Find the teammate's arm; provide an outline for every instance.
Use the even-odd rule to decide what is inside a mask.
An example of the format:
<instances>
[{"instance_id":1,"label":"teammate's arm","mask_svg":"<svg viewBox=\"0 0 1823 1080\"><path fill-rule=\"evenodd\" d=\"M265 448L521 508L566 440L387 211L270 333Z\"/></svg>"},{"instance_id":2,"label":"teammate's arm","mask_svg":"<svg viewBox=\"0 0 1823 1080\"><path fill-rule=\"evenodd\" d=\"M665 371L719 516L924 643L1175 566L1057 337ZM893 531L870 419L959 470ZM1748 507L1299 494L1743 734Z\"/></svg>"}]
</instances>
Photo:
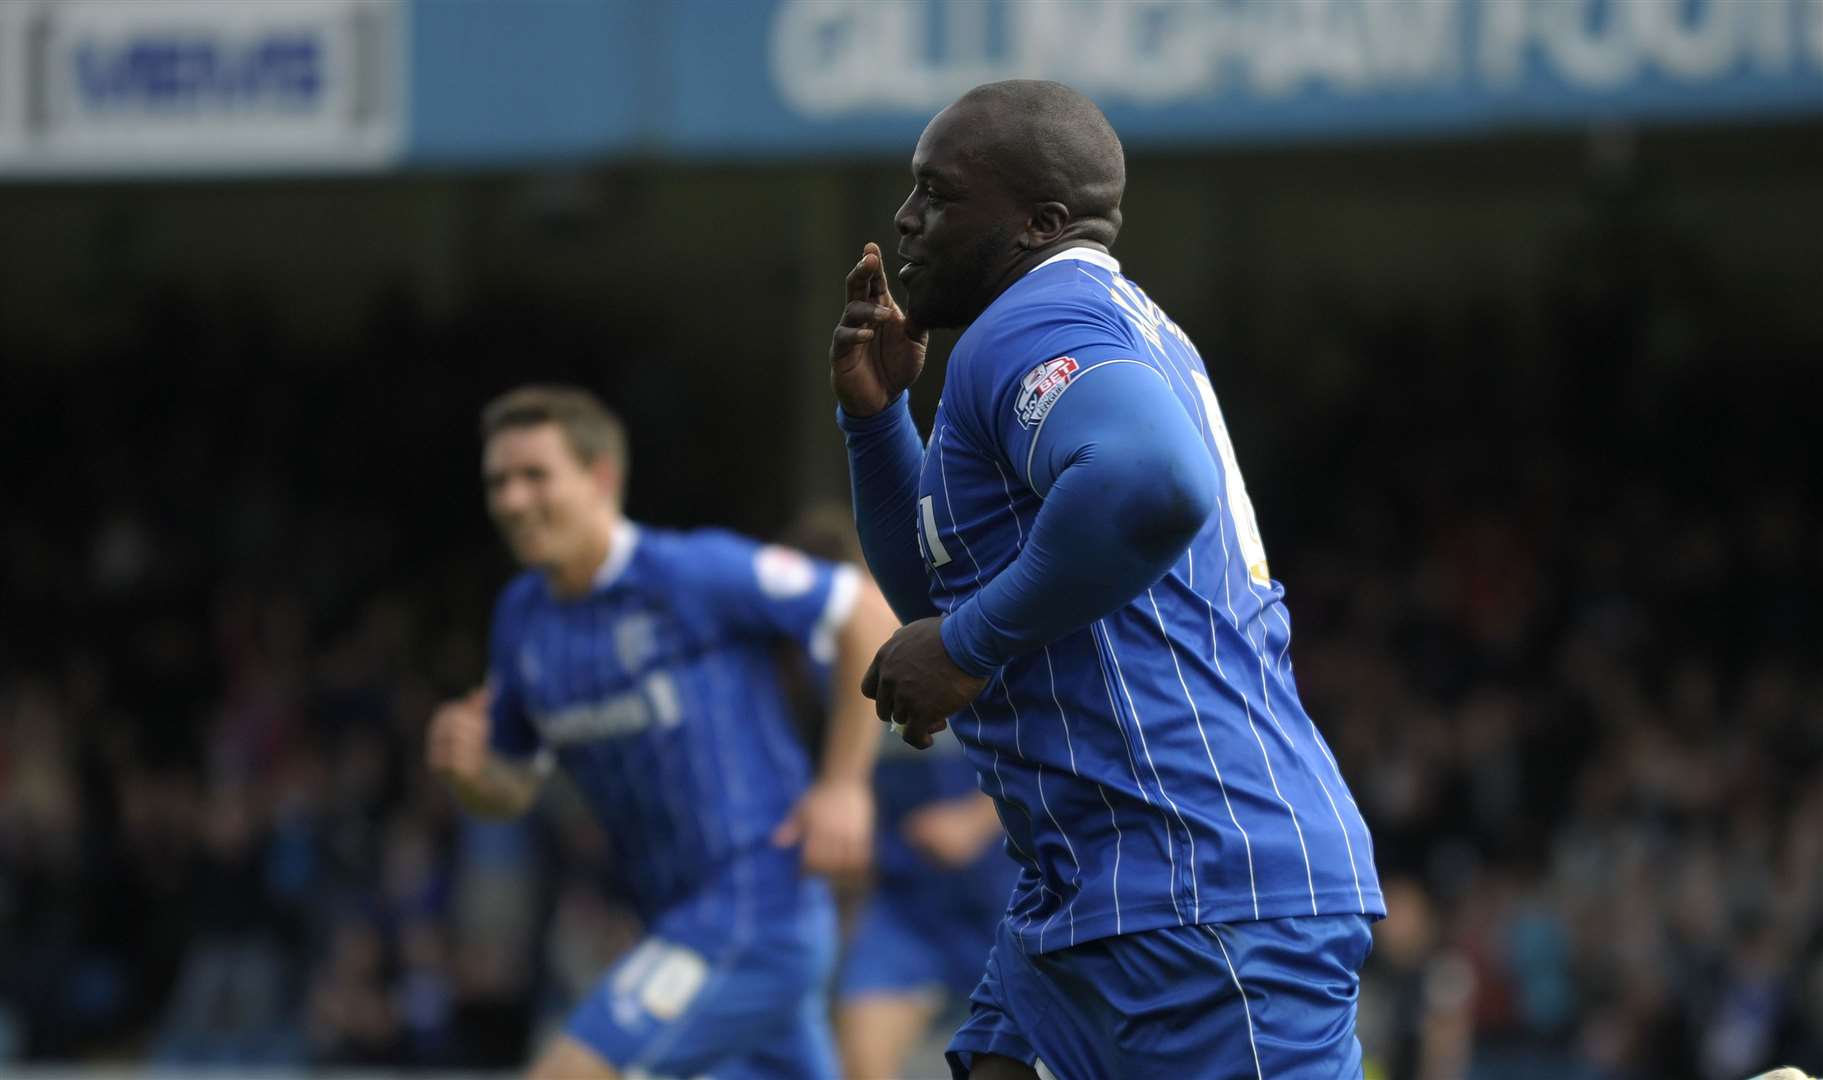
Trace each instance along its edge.
<instances>
[{"instance_id":1,"label":"teammate's arm","mask_svg":"<svg viewBox=\"0 0 1823 1080\"><path fill-rule=\"evenodd\" d=\"M831 669L831 717L823 751L822 778L870 784L881 734L872 704L858 692L862 677L875 652L900 625L879 590L862 576L862 585L852 614L838 635L836 656Z\"/></svg>"},{"instance_id":2,"label":"teammate's arm","mask_svg":"<svg viewBox=\"0 0 1823 1080\"><path fill-rule=\"evenodd\" d=\"M1002 823L993 801L981 792L973 792L960 797L928 804L906 815L901 830L907 841L931 860L948 869L961 869L978 859L991 843L1005 835Z\"/></svg>"},{"instance_id":3,"label":"teammate's arm","mask_svg":"<svg viewBox=\"0 0 1823 1080\"><path fill-rule=\"evenodd\" d=\"M891 295L878 246L870 243L845 280L847 306L831 340L831 383L839 403L838 418L848 449L856 526L865 559L894 612L904 623L935 614L923 561L915 545L916 490L923 451L904 392L922 370L928 334L913 325Z\"/></svg>"},{"instance_id":4,"label":"teammate's arm","mask_svg":"<svg viewBox=\"0 0 1823 1080\"><path fill-rule=\"evenodd\" d=\"M516 763L495 752L489 745L490 715L493 698L492 687L480 687L464 697L444 703L433 716L427 743L428 767L447 782L464 810L477 816L503 818L520 816L535 802L543 781L544 771L533 762Z\"/></svg>"},{"instance_id":5,"label":"teammate's arm","mask_svg":"<svg viewBox=\"0 0 1823 1080\"><path fill-rule=\"evenodd\" d=\"M896 628L897 621L878 589L863 574L852 610L835 635L835 655L831 666L830 707L819 776L773 837L781 847L803 842L803 866L812 872L832 875L855 874L865 869L871 854L874 819L871 779L881 734L872 705L858 692L863 671L876 650Z\"/></svg>"}]
</instances>

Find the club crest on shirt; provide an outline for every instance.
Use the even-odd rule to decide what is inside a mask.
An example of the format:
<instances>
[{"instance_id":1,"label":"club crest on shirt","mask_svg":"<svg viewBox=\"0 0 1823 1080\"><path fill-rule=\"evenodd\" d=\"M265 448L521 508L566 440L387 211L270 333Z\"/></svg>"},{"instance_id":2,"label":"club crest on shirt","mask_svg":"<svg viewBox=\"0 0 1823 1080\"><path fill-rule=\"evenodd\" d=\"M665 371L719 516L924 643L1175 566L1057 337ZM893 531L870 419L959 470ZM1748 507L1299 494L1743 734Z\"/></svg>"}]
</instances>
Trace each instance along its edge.
<instances>
[{"instance_id":1,"label":"club crest on shirt","mask_svg":"<svg viewBox=\"0 0 1823 1080\"><path fill-rule=\"evenodd\" d=\"M1081 369L1078 361L1067 355L1039 364L1024 376L1015 407L1017 417L1022 426L1031 427L1041 422L1052 408L1064 390Z\"/></svg>"},{"instance_id":2,"label":"club crest on shirt","mask_svg":"<svg viewBox=\"0 0 1823 1080\"><path fill-rule=\"evenodd\" d=\"M641 672L657 651L656 634L656 621L652 616L642 613L636 613L624 617L615 625L614 632L615 648L623 670L631 675Z\"/></svg>"}]
</instances>

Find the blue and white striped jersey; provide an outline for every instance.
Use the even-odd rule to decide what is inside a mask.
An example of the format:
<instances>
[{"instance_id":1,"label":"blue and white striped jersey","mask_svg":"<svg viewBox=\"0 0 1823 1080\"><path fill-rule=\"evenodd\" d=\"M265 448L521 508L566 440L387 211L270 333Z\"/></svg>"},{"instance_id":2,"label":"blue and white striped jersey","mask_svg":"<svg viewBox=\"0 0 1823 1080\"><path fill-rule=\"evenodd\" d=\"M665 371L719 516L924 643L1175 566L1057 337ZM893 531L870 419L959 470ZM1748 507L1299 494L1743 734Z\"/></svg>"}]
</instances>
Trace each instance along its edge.
<instances>
[{"instance_id":1,"label":"blue and white striped jersey","mask_svg":"<svg viewBox=\"0 0 1823 1080\"><path fill-rule=\"evenodd\" d=\"M1049 411L1065 392L1094 393L1096 370L1110 364L1141 364L1165 381L1204 435L1222 480L1219 508L1167 575L1119 610L1010 663L951 725L1001 812L1009 850L1024 866L1008 915L1023 946L1038 953L1094 938L1166 926L1318 914L1384 914L1367 828L1323 738L1299 702L1289 657L1290 621L1267 559L1219 406L1200 355L1184 333L1105 254L1078 249L1049 260L1003 293L963 335L953 351L919 479L918 534L936 607L947 612L1007 568L1022 548L1043 500L1028 484L1031 456Z\"/></svg>"},{"instance_id":2,"label":"blue and white striped jersey","mask_svg":"<svg viewBox=\"0 0 1823 1080\"><path fill-rule=\"evenodd\" d=\"M572 601L555 598L538 572L523 573L504 588L496 608L490 650L490 676L495 688L490 745L505 757L526 758L548 749L579 788L607 830L633 902L648 919L721 877L744 854L763 847L809 782L809 768L777 676L774 645L780 637L796 640L821 664L833 659L836 632L851 611L859 586L857 571L720 531L675 532L624 524L590 594Z\"/></svg>"}]
</instances>

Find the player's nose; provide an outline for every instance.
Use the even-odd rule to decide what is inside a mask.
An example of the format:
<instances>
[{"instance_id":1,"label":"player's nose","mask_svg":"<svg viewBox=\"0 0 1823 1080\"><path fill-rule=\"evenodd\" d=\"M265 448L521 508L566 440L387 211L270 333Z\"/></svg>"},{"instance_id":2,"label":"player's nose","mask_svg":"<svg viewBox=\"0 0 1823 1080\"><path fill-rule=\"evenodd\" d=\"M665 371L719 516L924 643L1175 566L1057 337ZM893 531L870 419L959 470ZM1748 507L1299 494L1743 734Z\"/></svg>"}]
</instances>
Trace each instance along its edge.
<instances>
[{"instance_id":1,"label":"player's nose","mask_svg":"<svg viewBox=\"0 0 1823 1080\"><path fill-rule=\"evenodd\" d=\"M504 518L522 513L527 509L531 501L528 485L516 479L509 479L498 487L493 494L493 509L496 515Z\"/></svg>"},{"instance_id":2,"label":"player's nose","mask_svg":"<svg viewBox=\"0 0 1823 1080\"><path fill-rule=\"evenodd\" d=\"M918 231L921 223L919 217L913 211L913 203L916 197L916 192L908 197L895 214L894 223L897 230L901 236L909 236Z\"/></svg>"}]
</instances>

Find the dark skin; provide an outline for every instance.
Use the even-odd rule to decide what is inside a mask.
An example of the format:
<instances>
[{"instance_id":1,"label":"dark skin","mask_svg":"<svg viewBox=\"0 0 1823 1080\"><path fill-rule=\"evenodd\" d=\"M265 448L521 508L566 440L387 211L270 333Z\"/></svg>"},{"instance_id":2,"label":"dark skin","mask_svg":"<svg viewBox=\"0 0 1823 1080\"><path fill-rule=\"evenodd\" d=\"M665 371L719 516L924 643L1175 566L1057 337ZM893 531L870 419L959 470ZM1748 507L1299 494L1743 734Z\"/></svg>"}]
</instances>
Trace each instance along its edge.
<instances>
[{"instance_id":1,"label":"dark skin","mask_svg":"<svg viewBox=\"0 0 1823 1080\"><path fill-rule=\"evenodd\" d=\"M842 409L856 419L877 414L922 373L930 327L964 327L1023 275L1058 252L1073 247L1107 248L1095 238L1104 223L1076 219L1065 202L1022 198L992 161L1019 141L1002 136L996 111L965 98L933 118L918 142L912 162L914 188L895 215L907 307L901 308L888 285L880 247L870 242L845 279L846 305L831 340L831 383ZM904 625L877 653L861 685L882 720L903 725L903 740L920 750L930 747L950 716L976 699L987 681L957 668L941 641L939 615Z\"/></svg>"}]
</instances>

